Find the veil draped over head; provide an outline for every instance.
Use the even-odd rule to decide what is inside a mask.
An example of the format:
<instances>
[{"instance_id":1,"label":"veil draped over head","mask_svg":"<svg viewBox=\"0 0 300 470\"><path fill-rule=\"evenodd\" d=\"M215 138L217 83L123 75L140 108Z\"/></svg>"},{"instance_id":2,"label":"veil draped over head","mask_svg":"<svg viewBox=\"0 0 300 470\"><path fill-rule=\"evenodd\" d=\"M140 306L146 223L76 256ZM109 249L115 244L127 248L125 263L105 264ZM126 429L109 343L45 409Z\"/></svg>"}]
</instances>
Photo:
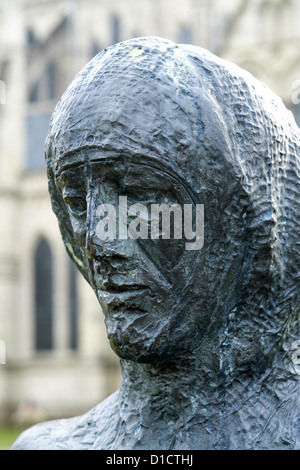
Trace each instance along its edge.
<instances>
[{"instance_id":1,"label":"veil draped over head","mask_svg":"<svg viewBox=\"0 0 300 470\"><path fill-rule=\"evenodd\" d=\"M234 359L241 365L253 359L251 350L254 337L260 343L260 366L272 359L286 337L298 339L299 329L300 235L300 173L299 130L292 115L272 92L248 73L198 47L176 44L159 38L148 37L130 40L110 47L99 54L77 75L58 104L53 116L46 145L46 155L52 204L58 218L63 238L70 255L88 280L89 276L83 254L76 245L68 213L60 193L57 189L55 179L60 163L65 159L79 161L79 151L83 151L87 161L103 150L123 154L129 161L142 163L150 160L153 164L175 175L189 191L195 202L205 204L205 242L189 285L194 293L207 299L207 308L212 316L214 325L226 328L226 337L231 337L232 341L223 341L223 347L230 351L245 349L244 359ZM227 358L237 356L223 352Z\"/></svg>"}]
</instances>

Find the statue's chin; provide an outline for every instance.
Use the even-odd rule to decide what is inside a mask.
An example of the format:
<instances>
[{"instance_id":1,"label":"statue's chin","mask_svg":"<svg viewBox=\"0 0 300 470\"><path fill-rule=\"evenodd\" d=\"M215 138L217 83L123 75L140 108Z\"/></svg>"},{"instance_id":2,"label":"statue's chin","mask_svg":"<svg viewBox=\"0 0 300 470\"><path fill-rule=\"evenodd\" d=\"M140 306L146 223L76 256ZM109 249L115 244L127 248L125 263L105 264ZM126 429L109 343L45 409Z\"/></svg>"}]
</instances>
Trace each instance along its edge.
<instances>
[{"instance_id":1,"label":"statue's chin","mask_svg":"<svg viewBox=\"0 0 300 470\"><path fill-rule=\"evenodd\" d=\"M113 333L108 331L108 337L113 350L119 358L132 361L138 363L147 363L151 364L164 362L175 358L178 353L177 348L172 348L171 345L166 342L166 339L158 335L145 337L145 335L138 335L131 332L130 337L127 331L115 330Z\"/></svg>"},{"instance_id":2,"label":"statue's chin","mask_svg":"<svg viewBox=\"0 0 300 470\"><path fill-rule=\"evenodd\" d=\"M151 305L147 311L139 309L136 305L122 304L116 304L114 305L104 306L103 310L105 317L105 322L109 341L114 352L122 359L129 360L140 363L159 363L175 359L184 354L189 350L191 344L190 340L191 332L195 339L195 327L186 321L179 329L180 321L174 312L172 318L169 312L169 308L162 309L159 311Z\"/></svg>"}]
</instances>

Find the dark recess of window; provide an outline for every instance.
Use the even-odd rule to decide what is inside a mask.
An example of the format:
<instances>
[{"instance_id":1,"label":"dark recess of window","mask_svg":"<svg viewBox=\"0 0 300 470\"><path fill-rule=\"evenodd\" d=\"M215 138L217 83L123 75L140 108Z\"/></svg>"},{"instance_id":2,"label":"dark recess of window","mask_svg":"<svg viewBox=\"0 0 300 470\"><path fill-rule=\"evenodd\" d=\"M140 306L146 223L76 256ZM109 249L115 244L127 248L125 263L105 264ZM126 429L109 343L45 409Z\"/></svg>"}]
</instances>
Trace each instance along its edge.
<instances>
[{"instance_id":1,"label":"dark recess of window","mask_svg":"<svg viewBox=\"0 0 300 470\"><path fill-rule=\"evenodd\" d=\"M193 42L193 36L191 28L188 26L182 26L180 29L178 37L178 42L182 44L192 44Z\"/></svg>"},{"instance_id":2,"label":"dark recess of window","mask_svg":"<svg viewBox=\"0 0 300 470\"><path fill-rule=\"evenodd\" d=\"M91 53L91 58L95 57L101 50L100 46L96 43L98 42L93 41L91 45L91 49L90 47Z\"/></svg>"},{"instance_id":3,"label":"dark recess of window","mask_svg":"<svg viewBox=\"0 0 300 470\"><path fill-rule=\"evenodd\" d=\"M112 44L114 44L120 42L120 20L118 16L116 15L114 15L111 20L111 28L112 40Z\"/></svg>"},{"instance_id":4,"label":"dark recess of window","mask_svg":"<svg viewBox=\"0 0 300 470\"><path fill-rule=\"evenodd\" d=\"M292 111L294 115L296 123L297 123L300 128L300 104L294 104L292 108Z\"/></svg>"},{"instance_id":5,"label":"dark recess of window","mask_svg":"<svg viewBox=\"0 0 300 470\"><path fill-rule=\"evenodd\" d=\"M26 41L28 46L30 47L34 45L36 41L35 36L35 35L34 31L30 28L28 28L26 32Z\"/></svg>"},{"instance_id":6,"label":"dark recess of window","mask_svg":"<svg viewBox=\"0 0 300 470\"><path fill-rule=\"evenodd\" d=\"M71 260L69 263L69 316L70 334L69 339L70 337L70 347L73 351L78 349L78 307L77 284L77 269L74 264Z\"/></svg>"},{"instance_id":7,"label":"dark recess of window","mask_svg":"<svg viewBox=\"0 0 300 470\"><path fill-rule=\"evenodd\" d=\"M44 154L45 142L48 132L51 114L39 113L35 115L31 115L27 116L26 121L26 170L32 171L45 170L46 167Z\"/></svg>"},{"instance_id":8,"label":"dark recess of window","mask_svg":"<svg viewBox=\"0 0 300 470\"><path fill-rule=\"evenodd\" d=\"M54 100L56 97L56 92L57 86L56 82L57 72L56 63L53 61L51 61L48 65L47 76L48 74L48 83L49 83L48 87L49 98L50 100Z\"/></svg>"},{"instance_id":9,"label":"dark recess of window","mask_svg":"<svg viewBox=\"0 0 300 470\"><path fill-rule=\"evenodd\" d=\"M36 351L49 351L53 349L53 264L51 250L48 242L43 238L39 243L36 250L34 260L34 281L35 321L35 347Z\"/></svg>"}]
</instances>

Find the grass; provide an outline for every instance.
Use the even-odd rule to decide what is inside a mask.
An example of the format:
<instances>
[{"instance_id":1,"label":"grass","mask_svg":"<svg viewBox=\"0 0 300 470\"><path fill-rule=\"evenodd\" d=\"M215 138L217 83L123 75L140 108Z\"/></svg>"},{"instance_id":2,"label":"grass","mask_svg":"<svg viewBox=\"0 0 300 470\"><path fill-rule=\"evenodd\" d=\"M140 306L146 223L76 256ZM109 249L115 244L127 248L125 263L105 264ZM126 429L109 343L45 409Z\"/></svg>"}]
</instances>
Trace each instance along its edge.
<instances>
[{"instance_id":1,"label":"grass","mask_svg":"<svg viewBox=\"0 0 300 470\"><path fill-rule=\"evenodd\" d=\"M14 428L0 428L0 450L9 450L11 446L16 439L20 433L20 431Z\"/></svg>"}]
</instances>

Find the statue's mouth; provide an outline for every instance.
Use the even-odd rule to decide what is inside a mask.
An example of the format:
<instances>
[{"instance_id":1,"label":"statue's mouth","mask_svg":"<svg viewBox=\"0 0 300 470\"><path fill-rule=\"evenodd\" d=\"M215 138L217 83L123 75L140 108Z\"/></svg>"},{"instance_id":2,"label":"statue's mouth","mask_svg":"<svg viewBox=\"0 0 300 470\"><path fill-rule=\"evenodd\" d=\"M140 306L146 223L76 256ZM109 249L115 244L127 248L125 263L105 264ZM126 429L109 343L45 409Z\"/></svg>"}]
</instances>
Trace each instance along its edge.
<instances>
[{"instance_id":1,"label":"statue's mouth","mask_svg":"<svg viewBox=\"0 0 300 470\"><path fill-rule=\"evenodd\" d=\"M117 284L109 282L103 282L102 286L100 290L101 290L108 293L115 294L115 293L120 294L128 292L134 292L145 291L146 289L147 288L143 285L127 284Z\"/></svg>"},{"instance_id":2,"label":"statue's mouth","mask_svg":"<svg viewBox=\"0 0 300 470\"><path fill-rule=\"evenodd\" d=\"M123 303L125 302L145 295L149 288L144 286L139 285L127 284L118 285L110 283L110 284L107 283L98 289L98 296L107 306L111 306Z\"/></svg>"}]
</instances>

